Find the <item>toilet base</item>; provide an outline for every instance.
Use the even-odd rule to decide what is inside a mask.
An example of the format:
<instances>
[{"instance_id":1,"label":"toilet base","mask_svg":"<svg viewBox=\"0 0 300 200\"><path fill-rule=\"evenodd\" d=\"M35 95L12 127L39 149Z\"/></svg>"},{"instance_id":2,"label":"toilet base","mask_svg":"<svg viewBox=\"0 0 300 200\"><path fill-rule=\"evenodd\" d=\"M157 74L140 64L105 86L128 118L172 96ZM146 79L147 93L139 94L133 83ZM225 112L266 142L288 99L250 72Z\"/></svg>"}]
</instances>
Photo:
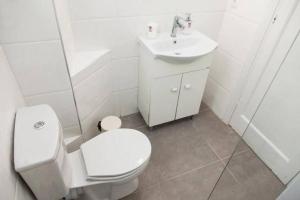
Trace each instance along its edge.
<instances>
[{"instance_id":1,"label":"toilet base","mask_svg":"<svg viewBox=\"0 0 300 200\"><path fill-rule=\"evenodd\" d=\"M136 178L127 182L119 183L101 184L88 186L80 189L72 189L77 191L73 191L69 194L73 193L73 197L69 197L69 199L74 199L76 198L80 200L117 200L122 198L134 192L138 187L138 178Z\"/></svg>"}]
</instances>

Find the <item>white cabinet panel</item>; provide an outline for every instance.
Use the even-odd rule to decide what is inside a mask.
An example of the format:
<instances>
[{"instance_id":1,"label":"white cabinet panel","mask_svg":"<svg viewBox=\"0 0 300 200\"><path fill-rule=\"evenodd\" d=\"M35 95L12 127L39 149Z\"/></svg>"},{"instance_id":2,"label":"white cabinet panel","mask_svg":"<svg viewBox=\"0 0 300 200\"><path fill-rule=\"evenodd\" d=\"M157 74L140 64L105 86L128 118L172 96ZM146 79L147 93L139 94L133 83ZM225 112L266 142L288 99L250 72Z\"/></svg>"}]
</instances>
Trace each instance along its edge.
<instances>
[{"instance_id":1,"label":"white cabinet panel","mask_svg":"<svg viewBox=\"0 0 300 200\"><path fill-rule=\"evenodd\" d=\"M177 75L173 76L167 77L155 79L154 78L151 90L151 98L150 113L149 126L153 126L167 122L175 119L175 116L179 92L180 88L181 80L182 75Z\"/></svg>"},{"instance_id":2,"label":"white cabinet panel","mask_svg":"<svg viewBox=\"0 0 300 200\"><path fill-rule=\"evenodd\" d=\"M205 70L196 71L183 74L180 93L177 110L176 119L178 119L189 116L197 114L199 111L200 105L206 82L209 70L207 69L203 69Z\"/></svg>"}]
</instances>

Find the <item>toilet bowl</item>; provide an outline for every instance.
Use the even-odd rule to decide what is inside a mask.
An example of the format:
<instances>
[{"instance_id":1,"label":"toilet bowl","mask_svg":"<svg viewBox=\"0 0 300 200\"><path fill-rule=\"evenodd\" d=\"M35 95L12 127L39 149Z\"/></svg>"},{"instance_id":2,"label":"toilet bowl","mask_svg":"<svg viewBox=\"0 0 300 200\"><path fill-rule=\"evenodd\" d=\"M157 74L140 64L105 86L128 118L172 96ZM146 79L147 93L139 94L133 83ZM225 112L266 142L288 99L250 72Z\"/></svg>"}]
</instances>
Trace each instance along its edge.
<instances>
[{"instance_id":1,"label":"toilet bowl","mask_svg":"<svg viewBox=\"0 0 300 200\"><path fill-rule=\"evenodd\" d=\"M145 169L149 161L151 153L151 144L147 137L142 133L136 130L130 129L118 129L105 132L82 144L79 150L68 154L64 146L62 136L62 129L55 113L51 107L47 105L40 105L38 106L28 107L22 108L17 112L15 126L15 132L14 159L16 171L20 173L23 178L38 199L47 200L66 198L67 199L75 199L81 195L87 200L94 200L109 199L114 200L119 199L135 191L138 186L138 177Z\"/></svg>"}]
</instances>

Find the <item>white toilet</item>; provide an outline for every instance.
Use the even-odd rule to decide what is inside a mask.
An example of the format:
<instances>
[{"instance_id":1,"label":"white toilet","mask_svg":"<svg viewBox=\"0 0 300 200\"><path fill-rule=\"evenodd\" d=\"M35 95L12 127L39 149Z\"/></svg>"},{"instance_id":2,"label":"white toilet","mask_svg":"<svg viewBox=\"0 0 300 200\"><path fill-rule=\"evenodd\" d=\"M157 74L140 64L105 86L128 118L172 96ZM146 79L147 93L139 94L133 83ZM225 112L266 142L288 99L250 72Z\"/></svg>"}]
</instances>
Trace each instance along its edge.
<instances>
[{"instance_id":1,"label":"white toilet","mask_svg":"<svg viewBox=\"0 0 300 200\"><path fill-rule=\"evenodd\" d=\"M51 107L47 105L37 105L39 106L27 107L18 110L16 117L14 141L14 160L16 172L19 172L28 185L39 200L55 200L64 198L69 199L77 198L79 193L83 193L84 199L99 200L105 199L110 200L119 199L135 191L138 186L138 177L145 169L149 161L151 153L151 145L147 137L141 132L131 129L118 129L101 134L81 145L80 149L72 153L67 153L63 143L63 135L59 120Z\"/></svg>"}]
</instances>

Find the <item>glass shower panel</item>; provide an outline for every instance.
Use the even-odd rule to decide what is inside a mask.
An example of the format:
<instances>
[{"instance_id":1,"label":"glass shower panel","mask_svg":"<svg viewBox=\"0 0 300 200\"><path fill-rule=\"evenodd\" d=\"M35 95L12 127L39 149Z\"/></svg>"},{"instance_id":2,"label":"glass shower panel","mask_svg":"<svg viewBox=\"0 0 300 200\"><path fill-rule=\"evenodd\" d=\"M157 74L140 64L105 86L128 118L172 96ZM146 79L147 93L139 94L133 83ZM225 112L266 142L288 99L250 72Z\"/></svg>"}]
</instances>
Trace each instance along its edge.
<instances>
[{"instance_id":1,"label":"glass shower panel","mask_svg":"<svg viewBox=\"0 0 300 200\"><path fill-rule=\"evenodd\" d=\"M247 150L241 152L237 152L238 146L235 152L231 157L216 186L209 199L214 200L220 200L224 199L237 200L253 199L272 200L276 199L290 181L296 176L300 169L300 150L299 146L300 134L300 84L299 80L300 72L300 64L299 60L300 50L300 38L299 34L300 26L299 19L298 22L292 26L292 29L287 28L280 41L284 41L285 37L294 37L293 42L289 45L286 43L289 47L272 80L246 130L242 136L242 140L239 145L247 145ZM289 23L292 24L295 17L299 17L300 10L299 5ZM280 43L274 51L282 50ZM261 89L262 81L257 86L256 90ZM269 75L263 74L263 78Z\"/></svg>"},{"instance_id":2,"label":"glass shower panel","mask_svg":"<svg viewBox=\"0 0 300 200\"><path fill-rule=\"evenodd\" d=\"M62 44L53 7L53 1L49 0L44 1L1 1L1 5L0 42L12 70L19 85L27 106L34 106L42 104L48 104L54 109L60 121L63 131L65 142L68 144L74 140L74 136L81 136L80 127L69 75Z\"/></svg>"}]
</instances>

